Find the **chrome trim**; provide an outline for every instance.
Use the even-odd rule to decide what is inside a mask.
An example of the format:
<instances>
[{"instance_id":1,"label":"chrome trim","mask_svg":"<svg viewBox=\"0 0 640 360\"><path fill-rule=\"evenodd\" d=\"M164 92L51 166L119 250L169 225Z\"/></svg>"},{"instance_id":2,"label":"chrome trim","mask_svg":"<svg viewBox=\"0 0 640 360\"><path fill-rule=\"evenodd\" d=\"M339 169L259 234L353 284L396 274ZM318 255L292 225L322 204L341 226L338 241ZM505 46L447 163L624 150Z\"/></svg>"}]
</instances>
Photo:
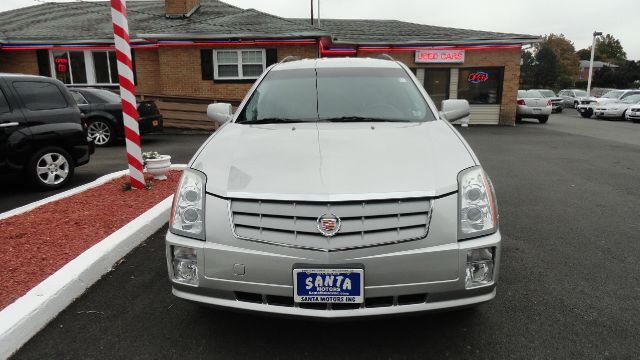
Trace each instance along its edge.
<instances>
[{"instance_id":1,"label":"chrome trim","mask_svg":"<svg viewBox=\"0 0 640 360\"><path fill-rule=\"evenodd\" d=\"M447 196L458 191L457 183L448 189L441 189L437 192L432 190L430 191L416 191L400 192L378 193L354 194L287 194L265 193L229 192L222 198L229 199L235 198L238 199L257 200L255 199L282 201L300 201L323 202L356 201L363 201L386 200L413 198L435 198Z\"/></svg>"},{"instance_id":2,"label":"chrome trim","mask_svg":"<svg viewBox=\"0 0 640 360\"><path fill-rule=\"evenodd\" d=\"M296 245L251 238L237 235L231 209L231 199L225 199L227 202L228 217L233 236L238 239L271 245L279 246L297 249L317 251L326 253L342 251L363 249L367 248L391 245L404 243L414 241L425 239L428 235L431 227L431 222L433 211L433 207L434 203L433 199L429 199L430 205L427 222L427 228L424 236L414 238L369 244L350 247L346 247L331 249L320 248ZM251 200L256 200L255 198Z\"/></svg>"},{"instance_id":3,"label":"chrome trim","mask_svg":"<svg viewBox=\"0 0 640 360\"><path fill-rule=\"evenodd\" d=\"M0 123L0 128L5 128L18 126L21 125L17 122L7 122L5 123Z\"/></svg>"},{"instance_id":4,"label":"chrome trim","mask_svg":"<svg viewBox=\"0 0 640 360\"><path fill-rule=\"evenodd\" d=\"M317 228L320 233L326 237L332 237L337 234L340 230L341 226L341 222L342 223L340 218L334 214L327 214L325 213L317 218L316 222ZM336 223L334 229L330 231L323 229L321 224L324 217L331 217L335 218Z\"/></svg>"}]
</instances>

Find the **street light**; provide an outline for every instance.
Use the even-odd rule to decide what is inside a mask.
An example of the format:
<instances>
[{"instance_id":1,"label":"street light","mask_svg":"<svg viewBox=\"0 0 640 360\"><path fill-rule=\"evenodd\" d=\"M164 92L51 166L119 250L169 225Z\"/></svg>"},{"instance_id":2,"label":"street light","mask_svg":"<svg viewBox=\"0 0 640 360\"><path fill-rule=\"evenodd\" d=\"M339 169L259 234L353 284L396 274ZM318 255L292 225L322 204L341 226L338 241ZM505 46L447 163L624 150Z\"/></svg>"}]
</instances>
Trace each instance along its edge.
<instances>
[{"instance_id":1,"label":"street light","mask_svg":"<svg viewBox=\"0 0 640 360\"><path fill-rule=\"evenodd\" d=\"M593 41L591 51L590 65L589 69L588 80L587 92L587 96L590 96L593 72L593 66L595 51L596 41L597 37L602 35L604 33L600 32L594 32L593 35Z\"/></svg>"}]
</instances>

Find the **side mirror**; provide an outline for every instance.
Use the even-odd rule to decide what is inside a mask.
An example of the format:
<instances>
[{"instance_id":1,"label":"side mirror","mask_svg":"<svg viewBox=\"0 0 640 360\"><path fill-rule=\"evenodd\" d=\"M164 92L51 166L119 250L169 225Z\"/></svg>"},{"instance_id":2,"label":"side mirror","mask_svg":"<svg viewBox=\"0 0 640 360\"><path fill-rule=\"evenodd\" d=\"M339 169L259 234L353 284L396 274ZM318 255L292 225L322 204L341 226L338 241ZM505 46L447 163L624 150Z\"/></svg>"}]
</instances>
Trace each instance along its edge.
<instances>
[{"instance_id":1,"label":"side mirror","mask_svg":"<svg viewBox=\"0 0 640 360\"><path fill-rule=\"evenodd\" d=\"M214 103L207 106L207 117L217 123L222 124L228 121L232 118L233 112L232 105L228 103Z\"/></svg>"},{"instance_id":2,"label":"side mirror","mask_svg":"<svg viewBox=\"0 0 640 360\"><path fill-rule=\"evenodd\" d=\"M461 99L450 99L442 101L442 111L440 112L440 116L450 122L462 120L463 126L467 125L469 121L470 111L470 106L467 100Z\"/></svg>"}]
</instances>

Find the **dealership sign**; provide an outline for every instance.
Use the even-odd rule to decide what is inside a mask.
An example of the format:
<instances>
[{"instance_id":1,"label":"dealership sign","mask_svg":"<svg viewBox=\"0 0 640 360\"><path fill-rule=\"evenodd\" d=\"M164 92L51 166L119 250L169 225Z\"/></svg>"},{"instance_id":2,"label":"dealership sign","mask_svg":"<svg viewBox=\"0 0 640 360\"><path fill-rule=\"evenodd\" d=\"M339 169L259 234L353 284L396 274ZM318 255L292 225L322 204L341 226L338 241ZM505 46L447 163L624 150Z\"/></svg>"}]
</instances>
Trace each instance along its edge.
<instances>
[{"instance_id":1,"label":"dealership sign","mask_svg":"<svg viewBox=\"0 0 640 360\"><path fill-rule=\"evenodd\" d=\"M464 63L465 59L465 50L416 50L415 55L415 63Z\"/></svg>"}]
</instances>

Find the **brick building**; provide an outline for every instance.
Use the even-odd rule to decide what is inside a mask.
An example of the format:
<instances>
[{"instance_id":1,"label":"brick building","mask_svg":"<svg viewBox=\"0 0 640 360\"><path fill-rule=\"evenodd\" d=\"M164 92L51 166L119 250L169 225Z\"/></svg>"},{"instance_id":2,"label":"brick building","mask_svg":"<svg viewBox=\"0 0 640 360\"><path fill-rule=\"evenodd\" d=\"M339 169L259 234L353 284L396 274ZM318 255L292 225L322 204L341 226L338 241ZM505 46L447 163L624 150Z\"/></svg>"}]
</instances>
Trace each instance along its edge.
<instances>
[{"instance_id":1,"label":"brick building","mask_svg":"<svg viewBox=\"0 0 640 360\"><path fill-rule=\"evenodd\" d=\"M588 80L589 74L590 64L590 60L580 60L578 73L575 80L580 80L584 81ZM598 61L594 61L593 64L592 75L594 75L601 70L606 67L613 69L618 68L618 66L614 64L606 62Z\"/></svg>"},{"instance_id":2,"label":"brick building","mask_svg":"<svg viewBox=\"0 0 640 360\"><path fill-rule=\"evenodd\" d=\"M446 28L389 20L343 20L323 19L320 24L311 25L309 19L286 19L252 9L243 9L215 0L158 0L154 1L128 1L128 9L138 95L173 101L200 103L219 101L239 102L255 80L268 66L288 56L311 58L330 56L348 56L371 57L386 53L403 62L411 68L437 103L450 98L466 98L472 105L472 123L513 124L515 120L516 94L519 82L520 48L525 44L540 41L536 36ZM70 86L118 87L109 4L104 2L47 3L0 13L0 72L15 72L56 77ZM181 124L189 123L188 115Z\"/></svg>"}]
</instances>

